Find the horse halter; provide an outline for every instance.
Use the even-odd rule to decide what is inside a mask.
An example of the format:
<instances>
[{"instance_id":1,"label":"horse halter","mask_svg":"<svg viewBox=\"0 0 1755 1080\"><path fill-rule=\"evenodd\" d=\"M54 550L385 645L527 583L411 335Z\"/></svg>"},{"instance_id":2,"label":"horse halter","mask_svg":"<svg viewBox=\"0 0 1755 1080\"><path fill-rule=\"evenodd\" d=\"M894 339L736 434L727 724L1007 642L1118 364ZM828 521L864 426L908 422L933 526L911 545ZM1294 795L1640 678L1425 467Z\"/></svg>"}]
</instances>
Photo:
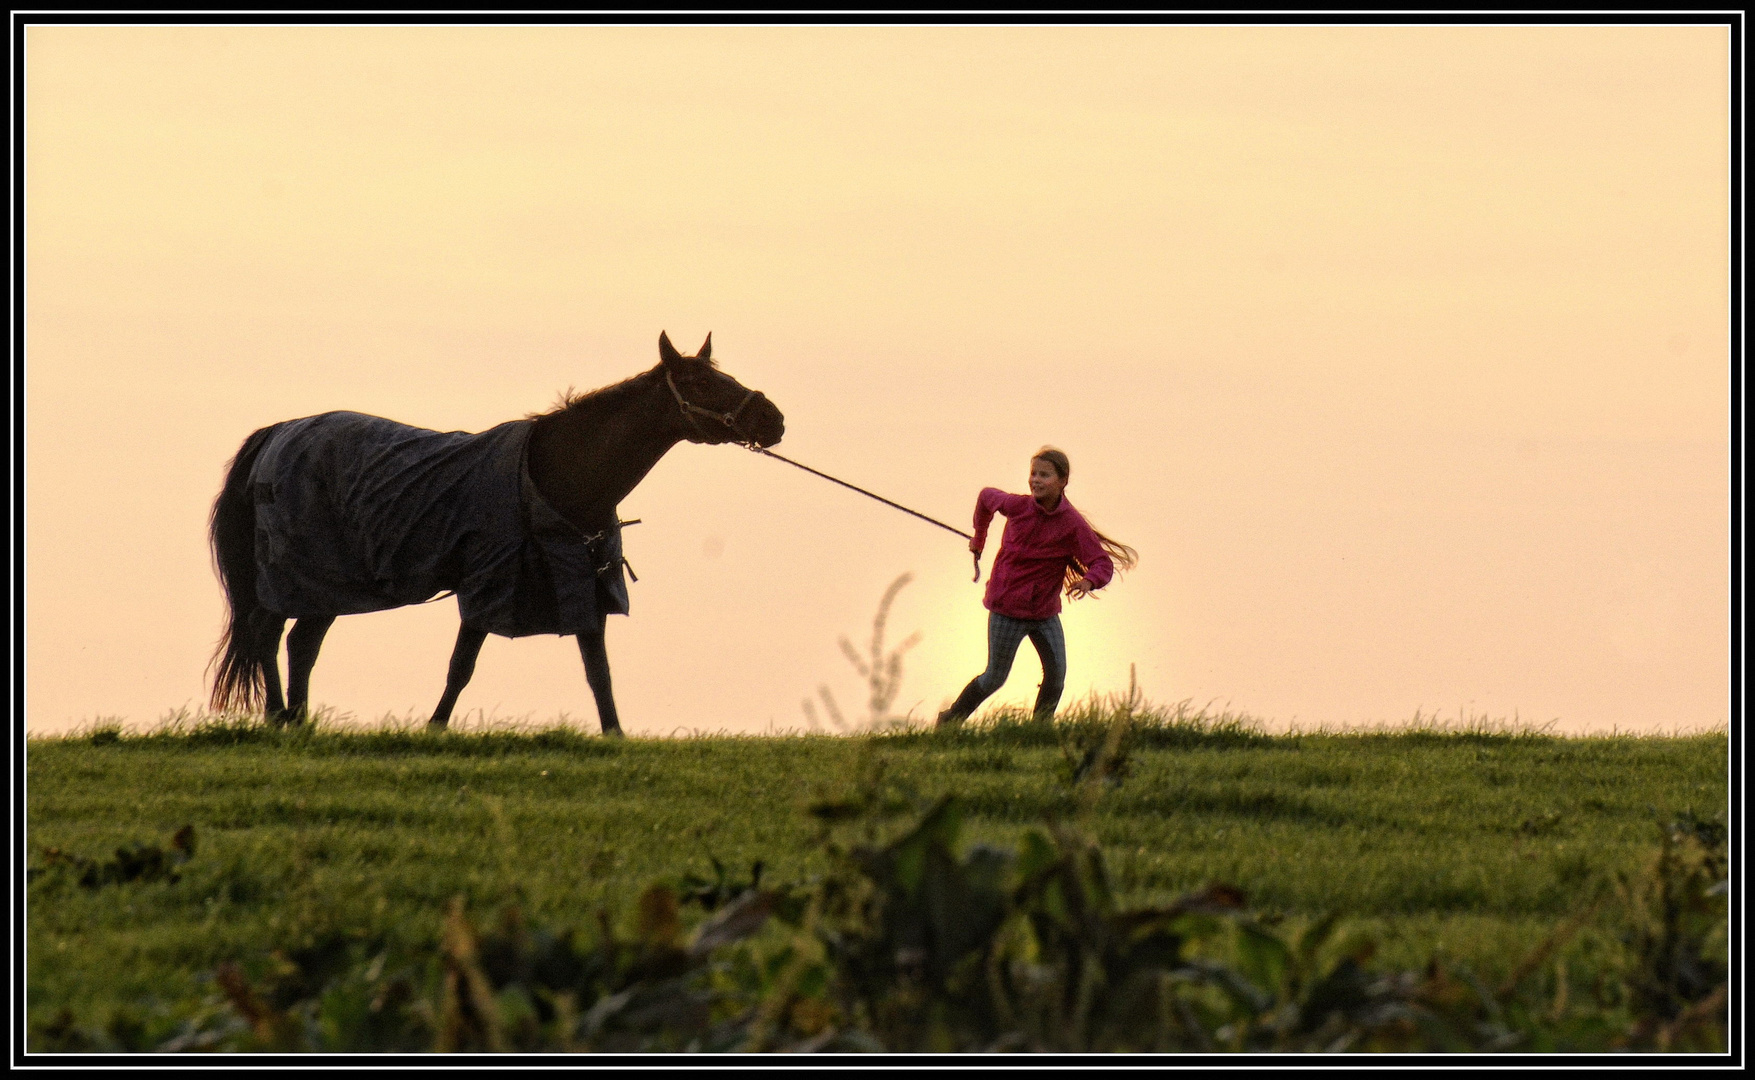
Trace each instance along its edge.
<instances>
[{"instance_id":1,"label":"horse halter","mask_svg":"<svg viewBox=\"0 0 1755 1080\"><path fill-rule=\"evenodd\" d=\"M755 439L745 436L737 426L737 420L744 409L760 392L751 388L736 408L728 412L716 412L685 401L676 386L671 372L667 369L665 373L667 385L678 403L683 415L705 442L710 438L696 418L697 414L718 421L729 430L740 445L753 446Z\"/></svg>"}]
</instances>

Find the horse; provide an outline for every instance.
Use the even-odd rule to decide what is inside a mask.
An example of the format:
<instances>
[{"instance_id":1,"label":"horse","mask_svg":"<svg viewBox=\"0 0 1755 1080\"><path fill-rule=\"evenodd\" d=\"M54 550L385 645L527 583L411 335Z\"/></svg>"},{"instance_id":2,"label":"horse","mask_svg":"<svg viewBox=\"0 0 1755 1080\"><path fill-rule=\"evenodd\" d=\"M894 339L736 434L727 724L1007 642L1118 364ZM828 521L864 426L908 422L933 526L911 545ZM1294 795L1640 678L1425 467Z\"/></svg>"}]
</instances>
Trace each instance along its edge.
<instances>
[{"instance_id":1,"label":"horse","mask_svg":"<svg viewBox=\"0 0 1755 1080\"><path fill-rule=\"evenodd\" d=\"M310 675L325 635L337 617L456 596L461 620L443 691L428 728L444 731L489 632L511 637L549 633L575 635L604 736L621 736L604 637L607 614L628 612L617 506L679 441L766 448L783 438L785 417L766 397L721 371L711 357L711 334L694 356L681 356L662 332L656 367L586 394L567 393L555 408L475 434L432 431L358 413L334 412L274 424L251 433L229 463L208 523L211 552L227 605L226 621L211 663L213 710L262 711L274 727L306 720ZM286 696L279 677L279 647L288 619Z\"/></svg>"}]
</instances>

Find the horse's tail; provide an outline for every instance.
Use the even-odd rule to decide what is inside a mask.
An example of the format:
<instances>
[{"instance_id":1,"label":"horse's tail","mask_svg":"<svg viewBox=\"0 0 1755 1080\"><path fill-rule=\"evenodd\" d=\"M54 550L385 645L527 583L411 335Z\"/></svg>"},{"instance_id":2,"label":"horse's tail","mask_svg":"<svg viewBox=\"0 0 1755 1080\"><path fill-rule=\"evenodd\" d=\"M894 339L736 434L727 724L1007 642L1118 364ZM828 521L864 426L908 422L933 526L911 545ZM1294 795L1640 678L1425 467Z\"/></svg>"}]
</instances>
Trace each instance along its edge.
<instances>
[{"instance_id":1,"label":"horse's tail","mask_svg":"<svg viewBox=\"0 0 1755 1080\"><path fill-rule=\"evenodd\" d=\"M255 528L255 498L250 479L255 461L279 424L252 432L227 467L224 483L211 511L209 531L213 563L227 601L226 621L208 669L214 674L210 707L219 713L232 710L255 711L266 703L266 674L262 657L249 647L251 615L262 607L256 593Z\"/></svg>"}]
</instances>

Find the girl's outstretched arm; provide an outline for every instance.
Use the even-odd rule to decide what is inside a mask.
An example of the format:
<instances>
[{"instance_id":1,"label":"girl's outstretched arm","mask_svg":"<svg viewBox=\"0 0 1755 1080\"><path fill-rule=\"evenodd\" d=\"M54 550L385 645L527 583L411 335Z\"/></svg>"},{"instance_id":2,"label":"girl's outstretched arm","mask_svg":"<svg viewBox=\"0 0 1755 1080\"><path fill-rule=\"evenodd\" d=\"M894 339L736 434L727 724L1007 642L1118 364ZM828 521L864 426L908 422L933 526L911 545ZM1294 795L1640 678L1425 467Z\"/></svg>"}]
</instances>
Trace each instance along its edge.
<instances>
[{"instance_id":1,"label":"girl's outstretched arm","mask_svg":"<svg viewBox=\"0 0 1755 1080\"><path fill-rule=\"evenodd\" d=\"M978 496L973 523L973 537L970 543L970 550L977 553L983 552L989 525L995 512L1011 515L1027 508L1032 502L1029 496L1013 495L996 488L989 487L982 489Z\"/></svg>"}]
</instances>

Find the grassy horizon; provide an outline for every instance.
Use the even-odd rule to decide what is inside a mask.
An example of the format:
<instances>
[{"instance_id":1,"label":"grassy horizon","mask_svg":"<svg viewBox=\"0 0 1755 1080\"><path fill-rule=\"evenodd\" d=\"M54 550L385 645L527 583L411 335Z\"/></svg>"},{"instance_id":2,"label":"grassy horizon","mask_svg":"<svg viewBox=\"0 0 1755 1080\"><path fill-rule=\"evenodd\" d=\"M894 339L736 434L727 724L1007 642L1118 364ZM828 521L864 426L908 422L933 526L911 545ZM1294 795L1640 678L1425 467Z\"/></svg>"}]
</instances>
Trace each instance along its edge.
<instances>
[{"instance_id":1,"label":"grassy horizon","mask_svg":"<svg viewBox=\"0 0 1755 1080\"><path fill-rule=\"evenodd\" d=\"M426 733L409 727L347 728L333 721L279 731L248 718L189 717L140 734L100 723L76 734L27 740L28 866L43 869L27 890L27 1011L35 1024L63 1009L97 1024L114 1015L162 1015L213 995L212 971L226 961L251 962L340 931L403 944L433 936L453 896L480 910L515 902L535 921L584 925L600 909L623 914L649 882L749 874L759 860L769 881L804 881L824 871L819 828L803 810L811 800L844 794L877 772L912 806L954 792L966 809L968 842L1010 845L1044 820L1076 821L1103 845L1119 896L1131 903L1158 902L1213 881L1235 885L1269 918L1307 919L1336 912L1387 961L1412 968L1441 953L1495 979L1575 912L1599 883L1645 865L1666 819L1725 816L1727 745L1723 735L1565 737L1533 730L1411 728L1396 732L1264 734L1237 716L1139 703L1121 782L1087 805L1069 777L1077 755L1107 731L1119 699L1091 699L1044 726L1020 710L992 710L959 731L899 730L856 737L736 735L609 740L564 727ZM177 879L84 887L45 862L48 848L96 860L127 844L162 844L183 825L194 826L195 850ZM1618 941L1607 931L1580 933L1563 953L1575 972L1616 963Z\"/></svg>"},{"instance_id":2,"label":"grassy horizon","mask_svg":"<svg viewBox=\"0 0 1755 1080\"><path fill-rule=\"evenodd\" d=\"M1561 731L1558 718L1539 721L1460 708L1453 714L1417 708L1412 717L1401 720L1301 723L1295 719L1282 721L1231 709L1228 703L1212 712L1216 698L1198 707L1190 697L1167 705L1143 700L1135 708L1145 724L1245 730L1269 737L1342 735L1363 736L1421 734L1535 736L1568 740L1655 738L1729 737L1728 723L1665 729ZM109 714L90 717L65 729L49 733L24 732L27 743L85 739L97 732L112 731L132 737L176 736L211 727L245 727L264 723L261 713L215 712L187 705L166 710L157 720L143 722ZM720 738L853 737L932 729L932 716L909 714L848 722L839 728L805 720L793 726L774 724L759 731L676 724L668 733L628 732L631 739ZM601 734L595 715L576 717L564 711L542 720L533 713L503 715L480 708L460 711L452 716L447 734L532 733L566 730L592 737ZM427 714L386 712L371 720L335 706L314 702L308 728L327 734L364 734L384 731L425 732ZM1128 694L1096 690L1063 704L1056 714L1057 722L1078 724L1125 706ZM970 722L971 729L1026 723L1030 706L1020 702L985 706Z\"/></svg>"}]
</instances>

